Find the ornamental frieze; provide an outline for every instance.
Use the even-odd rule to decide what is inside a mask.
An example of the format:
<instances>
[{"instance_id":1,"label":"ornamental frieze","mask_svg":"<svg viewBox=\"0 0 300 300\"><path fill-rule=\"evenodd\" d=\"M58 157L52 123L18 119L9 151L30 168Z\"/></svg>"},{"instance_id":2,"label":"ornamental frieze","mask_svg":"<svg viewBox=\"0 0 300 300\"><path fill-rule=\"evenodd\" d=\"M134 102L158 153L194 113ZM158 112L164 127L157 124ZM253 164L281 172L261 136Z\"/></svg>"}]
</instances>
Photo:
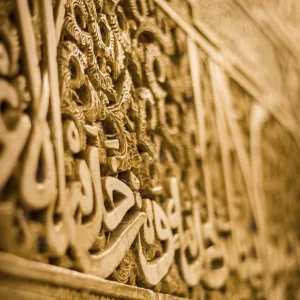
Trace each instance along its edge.
<instances>
[{"instance_id":1,"label":"ornamental frieze","mask_svg":"<svg viewBox=\"0 0 300 300\"><path fill-rule=\"evenodd\" d=\"M259 83L246 74L203 38L195 27L192 1L134 0L0 0L0 233L0 296L13 295L18 299L29 299L28 293L54 299L235 299L296 299L299 258L299 167L299 141L280 118L261 103Z\"/></svg>"}]
</instances>

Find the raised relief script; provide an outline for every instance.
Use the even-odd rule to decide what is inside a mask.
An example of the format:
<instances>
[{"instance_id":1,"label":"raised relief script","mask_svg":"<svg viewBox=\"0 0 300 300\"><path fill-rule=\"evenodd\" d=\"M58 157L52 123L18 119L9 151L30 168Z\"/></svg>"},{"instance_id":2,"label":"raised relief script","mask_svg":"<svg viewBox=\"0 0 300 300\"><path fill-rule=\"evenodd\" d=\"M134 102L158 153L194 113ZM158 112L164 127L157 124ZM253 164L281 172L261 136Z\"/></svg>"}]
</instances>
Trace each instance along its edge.
<instances>
[{"instance_id":1,"label":"raised relief script","mask_svg":"<svg viewBox=\"0 0 300 300\"><path fill-rule=\"evenodd\" d=\"M253 188L255 184L252 176L250 142L250 121L258 116L253 100L249 97L240 104L224 72L212 60L193 44L187 34L152 0L68 0L64 1L34 0L0 0L0 166L0 249L18 256L128 285L186 298L201 299L223 297L246 299L262 298L264 294L263 251L258 229L262 224ZM189 15L188 2L183 3L184 16ZM233 114L244 110L239 120ZM264 177L272 176L267 168Z\"/></svg>"}]
</instances>

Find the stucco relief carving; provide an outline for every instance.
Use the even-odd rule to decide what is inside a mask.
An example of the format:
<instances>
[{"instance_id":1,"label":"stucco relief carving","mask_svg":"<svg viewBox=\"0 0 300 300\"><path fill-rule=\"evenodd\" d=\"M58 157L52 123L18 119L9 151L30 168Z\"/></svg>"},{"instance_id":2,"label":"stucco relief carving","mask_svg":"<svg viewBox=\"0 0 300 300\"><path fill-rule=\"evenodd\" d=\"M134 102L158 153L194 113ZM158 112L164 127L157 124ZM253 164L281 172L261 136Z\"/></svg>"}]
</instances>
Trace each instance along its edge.
<instances>
[{"instance_id":1,"label":"stucco relief carving","mask_svg":"<svg viewBox=\"0 0 300 300\"><path fill-rule=\"evenodd\" d=\"M0 176L0 250L20 257L128 285L148 289L158 293L196 299L234 297L249 299L265 297L270 276L264 268L263 259L273 257L263 251L274 244L262 240L260 229L265 233L257 193L276 196L266 183L263 190L259 189L254 178L253 153L261 155L272 150L251 137L252 122L257 116L255 100L240 86L232 81L215 62L198 48L191 49L188 34L152 0L91 0L43 1L1 0L0 5L0 162L2 170ZM266 182L270 181L272 161L262 175ZM272 140L272 130L257 129ZM184 13L191 16L191 7L185 2ZM194 49L198 58L197 64L191 59ZM296 261L291 262L289 271L294 273ZM275 216L271 209L267 219L274 221ZM259 144L263 152L256 152L255 143ZM295 221L290 227L290 235L296 234L293 230ZM289 180L281 191L288 191ZM195 89L195 79L200 90Z\"/></svg>"}]
</instances>

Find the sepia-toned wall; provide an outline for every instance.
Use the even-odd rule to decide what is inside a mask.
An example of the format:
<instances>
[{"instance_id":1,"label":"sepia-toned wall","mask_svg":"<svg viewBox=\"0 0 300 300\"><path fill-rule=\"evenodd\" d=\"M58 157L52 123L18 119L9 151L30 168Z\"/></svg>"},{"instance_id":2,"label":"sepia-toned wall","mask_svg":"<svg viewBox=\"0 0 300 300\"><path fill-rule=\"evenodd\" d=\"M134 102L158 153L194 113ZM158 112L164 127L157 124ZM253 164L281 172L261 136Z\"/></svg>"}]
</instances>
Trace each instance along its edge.
<instances>
[{"instance_id":1,"label":"sepia-toned wall","mask_svg":"<svg viewBox=\"0 0 300 300\"><path fill-rule=\"evenodd\" d=\"M0 298L7 299L242 299L300 299L299 281L300 245L300 138L299 21L300 5L296 1L190 0L0 0Z\"/></svg>"}]
</instances>

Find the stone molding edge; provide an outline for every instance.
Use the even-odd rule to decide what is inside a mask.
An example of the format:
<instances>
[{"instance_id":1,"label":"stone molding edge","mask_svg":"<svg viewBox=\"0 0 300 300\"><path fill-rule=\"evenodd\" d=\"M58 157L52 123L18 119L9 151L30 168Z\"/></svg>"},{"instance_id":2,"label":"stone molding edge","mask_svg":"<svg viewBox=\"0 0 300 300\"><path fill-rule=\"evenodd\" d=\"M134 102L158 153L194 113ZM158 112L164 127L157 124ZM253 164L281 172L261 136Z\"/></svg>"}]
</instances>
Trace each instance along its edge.
<instances>
[{"instance_id":1,"label":"stone molding edge","mask_svg":"<svg viewBox=\"0 0 300 300\"><path fill-rule=\"evenodd\" d=\"M156 293L151 290L141 288L127 285L85 274L76 271L25 259L12 254L0 251L0 297L3 296L3 290L12 291L7 285L7 283L12 281L16 283L11 285L17 289L22 287L18 282L29 282L43 284L47 284L57 288L63 288L70 289L79 293L84 291L96 296L110 297L114 299L147 300L175 300L186 299L166 294ZM53 299L51 295L38 295L33 286L31 291L23 291L26 293L35 294L40 297L38 299ZM34 299L36 298L29 298L25 295L23 299Z\"/></svg>"}]
</instances>

